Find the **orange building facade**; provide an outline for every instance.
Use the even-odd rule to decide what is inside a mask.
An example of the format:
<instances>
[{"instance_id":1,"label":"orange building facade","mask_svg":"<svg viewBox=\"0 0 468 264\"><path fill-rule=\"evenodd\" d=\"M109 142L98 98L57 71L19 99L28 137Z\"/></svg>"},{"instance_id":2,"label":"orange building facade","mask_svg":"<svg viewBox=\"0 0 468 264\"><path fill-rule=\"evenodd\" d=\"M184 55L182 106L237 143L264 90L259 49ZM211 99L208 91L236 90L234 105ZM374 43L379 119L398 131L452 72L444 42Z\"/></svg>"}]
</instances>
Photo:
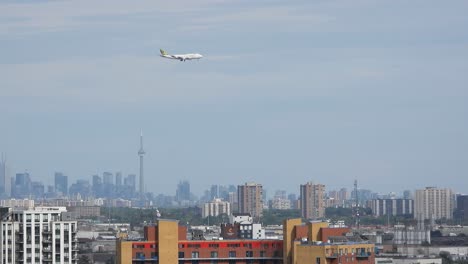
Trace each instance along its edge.
<instances>
[{"instance_id":1,"label":"orange building facade","mask_svg":"<svg viewBox=\"0 0 468 264\"><path fill-rule=\"evenodd\" d=\"M121 264L142 263L177 263L182 264L189 263L206 264L204 263L233 264L256 263L273 264L283 263L283 240L249 240L245 239L227 240L187 240L186 235L187 228L183 226L179 226L177 221L165 220L159 220L156 226L146 226L144 232L145 241L119 241L117 245L117 263Z\"/></svg>"},{"instance_id":2,"label":"orange building facade","mask_svg":"<svg viewBox=\"0 0 468 264\"><path fill-rule=\"evenodd\" d=\"M302 223L302 219L289 219L284 221L283 228L283 240L263 239L265 240L251 239L207 240L187 240L186 235L187 231L186 227L178 225L178 221L168 220L159 220L156 226L146 226L144 232L145 241L128 241L120 240L117 244L117 264L150 263L209 264L245 264L249 263L262 264L350 264L375 264L374 245L366 242L351 242L329 243L329 237L343 236L349 232L349 228L329 228L327 222L316 222Z\"/></svg>"}]
</instances>

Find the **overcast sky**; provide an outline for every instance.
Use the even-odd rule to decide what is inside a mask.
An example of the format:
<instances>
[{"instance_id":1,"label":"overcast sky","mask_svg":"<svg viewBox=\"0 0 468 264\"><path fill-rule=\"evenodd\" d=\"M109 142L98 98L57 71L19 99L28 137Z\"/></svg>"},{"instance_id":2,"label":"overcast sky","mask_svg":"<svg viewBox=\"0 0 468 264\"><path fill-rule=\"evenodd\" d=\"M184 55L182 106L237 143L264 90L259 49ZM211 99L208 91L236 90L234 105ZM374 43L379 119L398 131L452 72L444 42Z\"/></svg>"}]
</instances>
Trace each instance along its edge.
<instances>
[{"instance_id":1,"label":"overcast sky","mask_svg":"<svg viewBox=\"0 0 468 264\"><path fill-rule=\"evenodd\" d=\"M156 193L174 194L179 180L189 180L194 193L199 194L213 184L242 184L247 181L261 182L271 195L278 188L299 194L299 185L311 181L325 184L327 189L351 188L356 178L360 187L384 193L433 186L453 188L457 192L468 192L468 1L332 1L238 1L207 0L163 1L0 1L0 152L6 153L12 174L27 170L33 179L52 183L54 171L61 171L70 177L69 184L80 178L91 179L91 175L105 172L137 173L140 129L144 133L146 189ZM159 47L171 53L197 52L206 56L199 61L180 62L159 57Z\"/></svg>"}]
</instances>

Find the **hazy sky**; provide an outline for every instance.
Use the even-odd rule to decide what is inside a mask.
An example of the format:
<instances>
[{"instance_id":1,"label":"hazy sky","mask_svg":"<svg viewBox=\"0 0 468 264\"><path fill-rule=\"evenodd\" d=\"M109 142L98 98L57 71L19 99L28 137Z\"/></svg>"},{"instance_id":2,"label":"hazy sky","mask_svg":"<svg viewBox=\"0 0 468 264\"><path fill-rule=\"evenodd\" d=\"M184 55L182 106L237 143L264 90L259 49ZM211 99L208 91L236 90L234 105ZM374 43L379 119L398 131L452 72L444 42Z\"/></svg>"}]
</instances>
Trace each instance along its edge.
<instances>
[{"instance_id":1,"label":"hazy sky","mask_svg":"<svg viewBox=\"0 0 468 264\"><path fill-rule=\"evenodd\" d=\"M458 192L468 191L468 1L329 1L238 1L207 0L163 1L12 1L0 1L0 152L6 153L12 174L28 170L33 178L51 184L54 171L61 171L70 177L70 182L106 171L137 174L140 128L144 134L147 191L174 195L178 180L189 180L195 193L199 194L211 184L242 184L247 181L261 182L271 195L277 188L298 193L300 184L312 181L325 184L327 189L352 188L353 180L358 179L360 187L382 192L412 190L428 186L449 187ZM159 58L159 47L173 53L199 52L206 57L199 61L181 62Z\"/></svg>"}]
</instances>

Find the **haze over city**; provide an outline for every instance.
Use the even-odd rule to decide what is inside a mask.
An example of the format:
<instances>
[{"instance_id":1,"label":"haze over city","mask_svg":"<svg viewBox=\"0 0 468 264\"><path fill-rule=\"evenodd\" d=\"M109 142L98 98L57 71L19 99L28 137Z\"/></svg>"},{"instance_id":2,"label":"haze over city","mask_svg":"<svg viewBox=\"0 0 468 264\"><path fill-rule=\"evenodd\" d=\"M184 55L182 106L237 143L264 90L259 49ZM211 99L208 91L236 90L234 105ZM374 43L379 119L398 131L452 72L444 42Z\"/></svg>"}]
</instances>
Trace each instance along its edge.
<instances>
[{"instance_id":1,"label":"haze over city","mask_svg":"<svg viewBox=\"0 0 468 264\"><path fill-rule=\"evenodd\" d=\"M329 189L351 188L356 178L361 187L381 192L412 190L429 186L448 187L459 193L468 188L468 88L468 21L466 1L349 1L202 1L1 1L0 7L0 153L6 154L11 174L27 170L34 178L52 183L55 170L70 176L70 182L107 171L138 174L139 131L143 130L145 151L145 179L147 191L172 194L180 180L189 180L194 193L199 194L213 184L241 184L252 181L262 184L267 191L281 189L298 193L300 184L310 181L322 183ZM199 61L184 62L165 60L159 57L159 47L173 53L198 52L206 56Z\"/></svg>"}]
</instances>

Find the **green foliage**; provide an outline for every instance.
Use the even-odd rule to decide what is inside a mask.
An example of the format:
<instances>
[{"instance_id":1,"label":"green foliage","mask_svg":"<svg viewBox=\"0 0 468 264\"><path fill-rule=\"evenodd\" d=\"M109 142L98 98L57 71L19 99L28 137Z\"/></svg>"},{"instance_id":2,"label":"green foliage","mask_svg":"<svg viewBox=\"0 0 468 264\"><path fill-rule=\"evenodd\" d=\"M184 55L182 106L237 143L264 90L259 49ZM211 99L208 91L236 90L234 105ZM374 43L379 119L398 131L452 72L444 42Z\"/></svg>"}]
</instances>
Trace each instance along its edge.
<instances>
[{"instance_id":1,"label":"green foliage","mask_svg":"<svg viewBox=\"0 0 468 264\"><path fill-rule=\"evenodd\" d=\"M106 218L104 219L110 218L112 223L113 222L129 223L133 226L141 226L145 223L155 223L157 220L156 209L127 208L123 207L112 208L106 207L101 207L101 214ZM197 207L192 207L188 208L183 208L159 209L162 215L161 218L170 219L175 219L179 220L181 224L189 223L193 225L199 225L203 223L201 215L201 209Z\"/></svg>"},{"instance_id":2,"label":"green foliage","mask_svg":"<svg viewBox=\"0 0 468 264\"><path fill-rule=\"evenodd\" d=\"M265 225L281 225L285 219L292 218L301 218L301 212L299 209L279 210L275 209L271 209L269 210L264 210L263 213L263 218L262 216L261 222Z\"/></svg>"}]
</instances>

